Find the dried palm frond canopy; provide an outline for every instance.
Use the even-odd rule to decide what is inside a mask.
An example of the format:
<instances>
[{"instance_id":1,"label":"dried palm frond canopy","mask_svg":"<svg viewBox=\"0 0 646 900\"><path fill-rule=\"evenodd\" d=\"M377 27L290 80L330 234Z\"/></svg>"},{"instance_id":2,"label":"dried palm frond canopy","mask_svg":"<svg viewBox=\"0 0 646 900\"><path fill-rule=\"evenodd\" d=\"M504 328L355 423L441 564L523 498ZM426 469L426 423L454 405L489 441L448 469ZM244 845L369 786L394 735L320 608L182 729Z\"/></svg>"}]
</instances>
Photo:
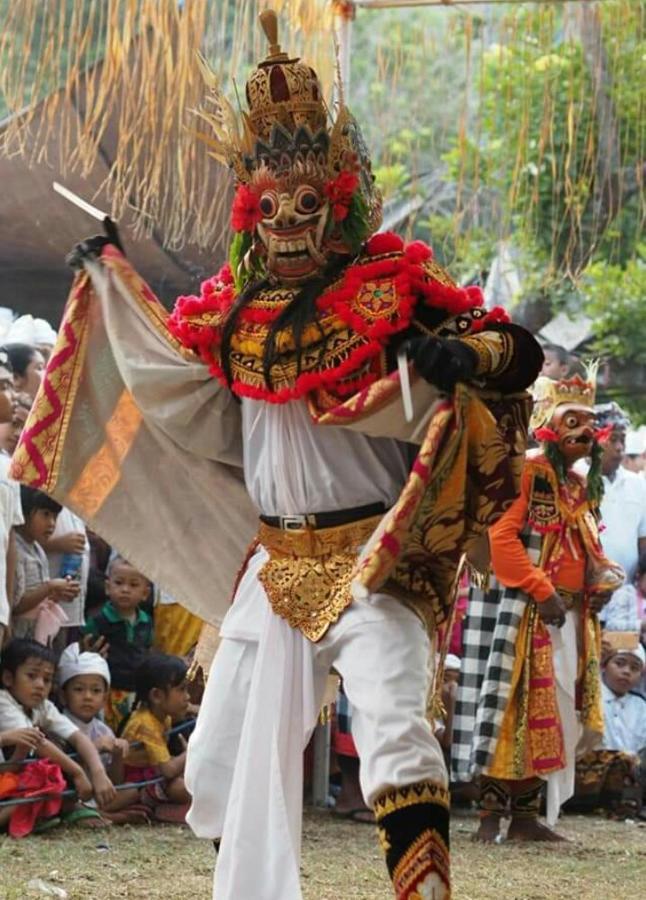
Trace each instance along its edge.
<instances>
[{"instance_id":1,"label":"dried palm frond canopy","mask_svg":"<svg viewBox=\"0 0 646 900\"><path fill-rule=\"evenodd\" d=\"M0 96L7 115L0 132L0 153L22 155L35 164L46 164L46 146L55 134L67 171L90 172L109 129L113 151L108 181L113 217L119 219L127 208L134 213L138 235L157 230L168 247L177 248L188 242L207 248L226 224L226 190L218 196L205 195L207 167L215 165L193 133L197 121L190 110L199 106L205 89L195 51L203 51L223 84L232 87L235 76L248 67L261 55L262 38L256 23L258 10L267 4L243 0L193 0L184 4L173 0L107 0L99 3L79 0L0 0ZM273 0L272 6L282 15L282 42L312 58L329 83L334 61L323 3ZM325 33L326 63L318 64L320 36Z\"/></svg>"},{"instance_id":2,"label":"dried palm frond canopy","mask_svg":"<svg viewBox=\"0 0 646 900\"><path fill-rule=\"evenodd\" d=\"M332 37L334 15L352 20L351 81L346 99L364 129L386 195L396 195L406 216L398 223L438 242L438 220L448 223L447 244L483 235L499 240L524 229L556 267L575 274L585 266L598 243L614 231L624 240L623 209L630 204L632 226L644 223L644 122L643 109L645 4L627 0L597 2L431 3L408 9L375 8L410 3L325 0L129 0L0 0L0 102L7 117L0 132L0 152L17 154L42 165L54 135L69 171L89 172L98 154L109 155L111 167L107 180L114 218L134 210L139 235L155 230L169 248L188 242L207 249L227 225L229 197L225 182L217 197L206 192L208 166L217 165L194 134L205 126L191 111L201 107L205 89L196 50L204 55L236 113L244 101L235 88L264 51L257 13L270 5L279 13L282 45L314 65L330 98L335 65Z\"/></svg>"}]
</instances>

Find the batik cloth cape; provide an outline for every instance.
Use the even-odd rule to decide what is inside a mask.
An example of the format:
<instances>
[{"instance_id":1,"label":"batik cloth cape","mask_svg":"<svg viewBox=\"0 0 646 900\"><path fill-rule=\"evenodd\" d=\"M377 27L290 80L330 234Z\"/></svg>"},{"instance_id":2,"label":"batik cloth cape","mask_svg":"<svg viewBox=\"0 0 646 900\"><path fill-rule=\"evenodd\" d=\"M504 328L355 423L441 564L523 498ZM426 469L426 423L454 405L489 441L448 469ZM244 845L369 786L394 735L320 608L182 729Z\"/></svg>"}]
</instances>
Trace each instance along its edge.
<instances>
[{"instance_id":1,"label":"batik cloth cape","mask_svg":"<svg viewBox=\"0 0 646 900\"><path fill-rule=\"evenodd\" d=\"M413 604L429 624L445 617L460 557L517 495L531 401L522 390L531 382L540 363L531 336L504 321L505 315L481 309L475 291L456 287L431 258L430 250L418 242L407 247L394 235L376 235L359 258L317 302L328 351L321 355L317 327L303 335L305 350L299 373L290 330L279 334L281 354L270 390L262 378L262 349L269 324L294 297L294 291L278 288L259 294L245 310L232 340L233 393L225 384L218 351L222 325L236 297L228 267L203 284L201 297L180 298L171 318L121 253L110 244L76 276L56 345L13 461L13 476L56 497L187 608L211 624L219 624L228 608L237 565L254 534L256 516L243 486L240 410L235 394L277 403L304 396L315 424L356 428L368 434L416 442L420 449L401 497L381 523L354 576L356 591L388 590ZM391 337L412 330L469 340L487 377L472 390L460 385L451 399L443 396L411 371L414 421L404 420L398 372L388 350Z\"/></svg>"},{"instance_id":2,"label":"batik cloth cape","mask_svg":"<svg viewBox=\"0 0 646 900\"><path fill-rule=\"evenodd\" d=\"M494 581L488 591L473 590L464 630L465 651L456 706L451 768L454 781L466 781L483 771L495 778L515 780L546 775L566 767L565 750L556 694L552 644L549 631L539 617L536 602L519 589L505 587ZM543 455L524 463L531 481L527 523L520 536L531 561L549 573L559 559L569 527L577 530L587 557L586 586L581 610L582 622L577 705L581 724L589 736L604 734L600 671L600 631L597 617L588 610L587 597L591 589L602 591L604 574L612 564L603 555L598 534L598 513L581 488L578 503L566 510L561 501L557 476Z\"/></svg>"}]
</instances>

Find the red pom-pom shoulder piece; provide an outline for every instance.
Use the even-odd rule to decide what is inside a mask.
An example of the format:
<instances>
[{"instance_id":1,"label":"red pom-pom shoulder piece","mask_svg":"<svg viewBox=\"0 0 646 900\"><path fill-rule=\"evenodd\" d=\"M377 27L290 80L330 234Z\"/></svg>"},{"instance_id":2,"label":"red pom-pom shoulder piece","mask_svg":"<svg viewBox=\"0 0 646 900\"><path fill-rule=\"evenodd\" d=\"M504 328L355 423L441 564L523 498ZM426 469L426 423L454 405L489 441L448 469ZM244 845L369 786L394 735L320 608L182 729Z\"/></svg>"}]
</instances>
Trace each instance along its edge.
<instances>
[{"instance_id":1,"label":"red pom-pom shoulder piece","mask_svg":"<svg viewBox=\"0 0 646 900\"><path fill-rule=\"evenodd\" d=\"M372 236L368 241L366 245L366 250L369 255L373 256L400 251L404 250L404 242L402 238L391 232L384 232Z\"/></svg>"},{"instance_id":2,"label":"red pom-pom shoulder piece","mask_svg":"<svg viewBox=\"0 0 646 900\"><path fill-rule=\"evenodd\" d=\"M432 259L433 253L431 248L422 241L417 240L408 244L405 248L405 254L408 260L415 264L420 264L428 260Z\"/></svg>"}]
</instances>

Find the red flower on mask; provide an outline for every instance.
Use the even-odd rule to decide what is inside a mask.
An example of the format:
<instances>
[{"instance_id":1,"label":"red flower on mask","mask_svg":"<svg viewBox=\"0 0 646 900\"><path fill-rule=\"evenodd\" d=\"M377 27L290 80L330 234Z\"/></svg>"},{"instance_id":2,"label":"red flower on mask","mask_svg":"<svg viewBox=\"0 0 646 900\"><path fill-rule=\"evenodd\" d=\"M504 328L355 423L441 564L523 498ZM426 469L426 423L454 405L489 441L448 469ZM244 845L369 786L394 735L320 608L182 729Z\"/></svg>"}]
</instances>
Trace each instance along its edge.
<instances>
[{"instance_id":1,"label":"red flower on mask","mask_svg":"<svg viewBox=\"0 0 646 900\"><path fill-rule=\"evenodd\" d=\"M605 427L596 429L594 433L594 437L598 443L603 445L608 441L612 434L614 427L611 423Z\"/></svg>"},{"instance_id":2,"label":"red flower on mask","mask_svg":"<svg viewBox=\"0 0 646 900\"><path fill-rule=\"evenodd\" d=\"M557 442L559 439L559 435L552 429L548 427L543 427L538 429L534 432L534 436L538 441L545 442Z\"/></svg>"},{"instance_id":3,"label":"red flower on mask","mask_svg":"<svg viewBox=\"0 0 646 900\"><path fill-rule=\"evenodd\" d=\"M327 197L332 207L333 218L337 221L342 221L347 217L352 197L358 186L359 180L357 175L344 169L335 179L327 182L324 189Z\"/></svg>"},{"instance_id":4,"label":"red flower on mask","mask_svg":"<svg viewBox=\"0 0 646 900\"><path fill-rule=\"evenodd\" d=\"M257 225L263 217L259 204L260 198L257 192L244 184L240 184L236 190L232 207L231 220L231 224L233 229L238 232L244 231L252 233Z\"/></svg>"}]
</instances>

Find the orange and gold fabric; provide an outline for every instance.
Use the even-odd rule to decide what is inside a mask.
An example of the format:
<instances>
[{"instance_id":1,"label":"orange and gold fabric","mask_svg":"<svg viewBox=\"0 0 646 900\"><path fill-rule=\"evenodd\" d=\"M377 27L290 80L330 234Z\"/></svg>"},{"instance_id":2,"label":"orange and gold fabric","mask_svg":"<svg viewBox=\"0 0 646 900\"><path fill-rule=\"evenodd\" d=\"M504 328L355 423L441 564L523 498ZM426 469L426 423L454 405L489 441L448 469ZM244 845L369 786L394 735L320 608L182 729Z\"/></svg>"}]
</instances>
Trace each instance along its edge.
<instances>
[{"instance_id":1,"label":"orange and gold fabric","mask_svg":"<svg viewBox=\"0 0 646 900\"><path fill-rule=\"evenodd\" d=\"M565 544L557 566L550 577L542 567L532 563L519 536L528 523L530 492L533 477L531 468L525 467L521 479L520 494L507 511L489 531L492 565L497 577L504 585L522 590L538 602L544 601L554 593L556 585L574 593L583 590L585 583L586 561L585 553L578 533L572 534L572 540Z\"/></svg>"}]
</instances>

